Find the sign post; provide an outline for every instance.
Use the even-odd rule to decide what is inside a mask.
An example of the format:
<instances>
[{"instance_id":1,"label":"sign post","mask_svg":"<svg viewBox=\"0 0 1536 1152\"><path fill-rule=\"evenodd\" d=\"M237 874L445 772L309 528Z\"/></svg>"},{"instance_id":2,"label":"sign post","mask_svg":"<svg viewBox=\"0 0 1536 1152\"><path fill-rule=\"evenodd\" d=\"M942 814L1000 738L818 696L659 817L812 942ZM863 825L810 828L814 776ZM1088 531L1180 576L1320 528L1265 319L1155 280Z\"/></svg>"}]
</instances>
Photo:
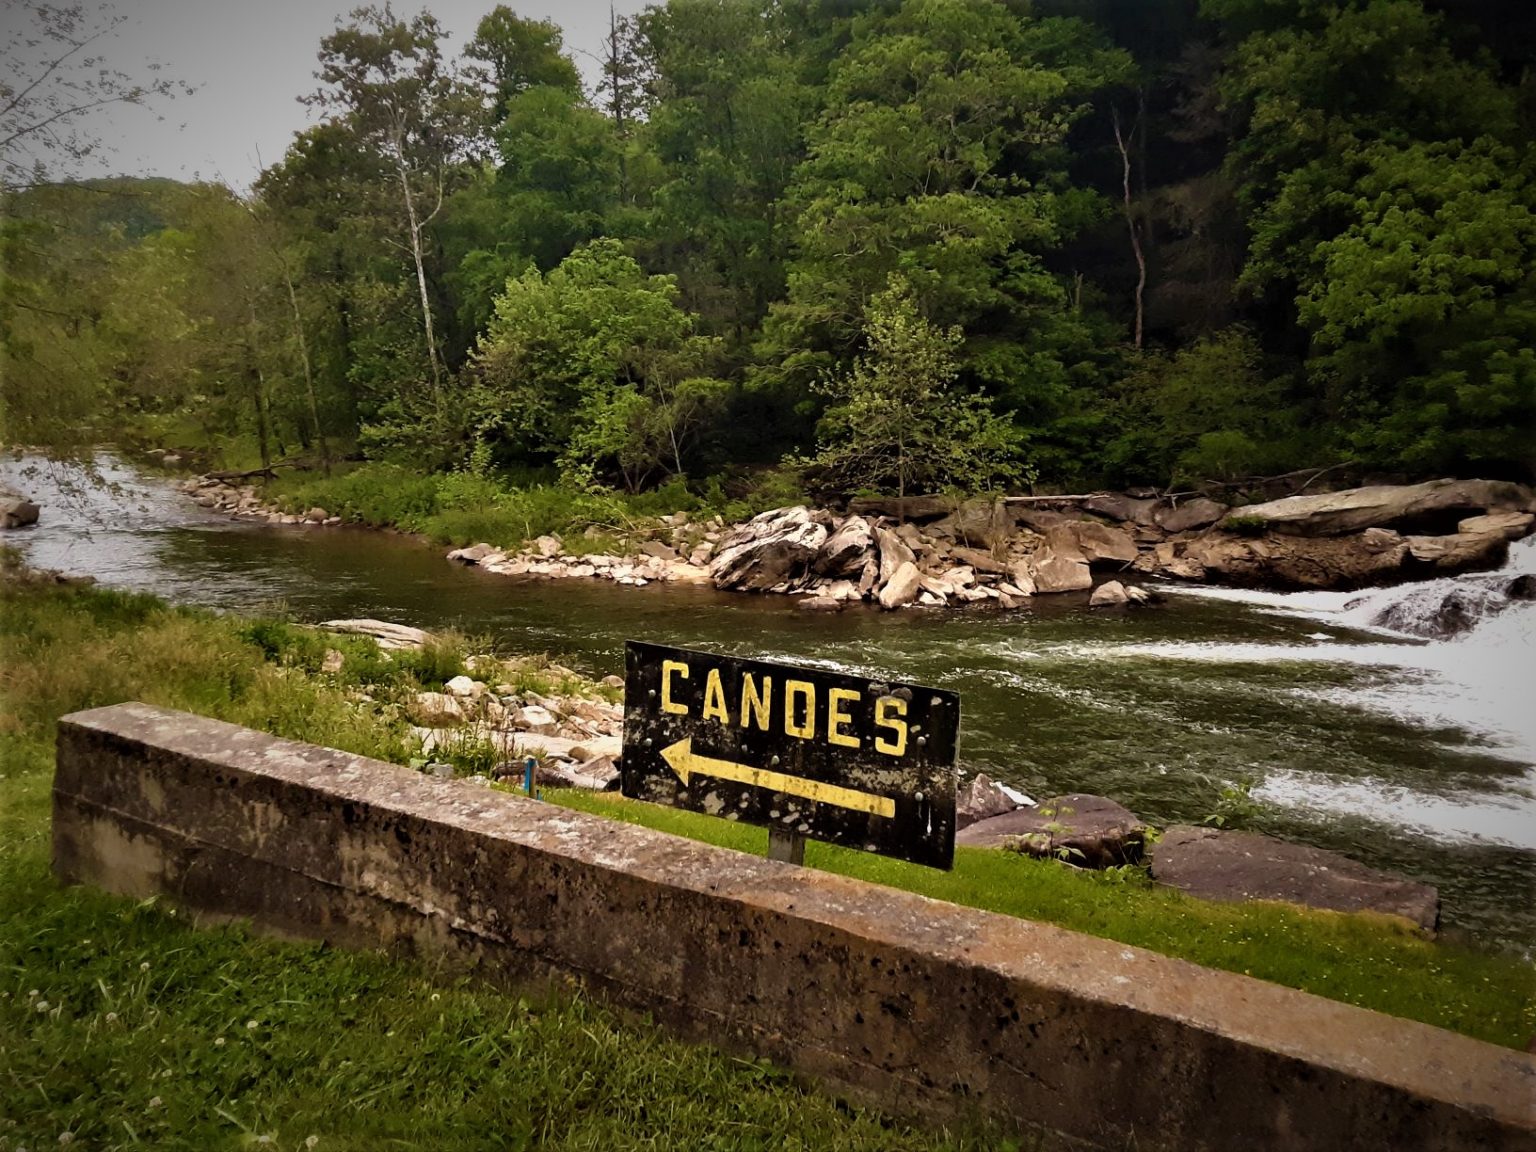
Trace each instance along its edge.
<instances>
[{"instance_id":1,"label":"sign post","mask_svg":"<svg viewBox=\"0 0 1536 1152\"><path fill-rule=\"evenodd\" d=\"M632 641L626 645L624 749L620 783L624 795L769 828L771 858L801 863L806 837L945 869L952 867L955 826L955 761L960 709L956 693L908 684L860 678L813 668L741 659Z\"/></svg>"}]
</instances>

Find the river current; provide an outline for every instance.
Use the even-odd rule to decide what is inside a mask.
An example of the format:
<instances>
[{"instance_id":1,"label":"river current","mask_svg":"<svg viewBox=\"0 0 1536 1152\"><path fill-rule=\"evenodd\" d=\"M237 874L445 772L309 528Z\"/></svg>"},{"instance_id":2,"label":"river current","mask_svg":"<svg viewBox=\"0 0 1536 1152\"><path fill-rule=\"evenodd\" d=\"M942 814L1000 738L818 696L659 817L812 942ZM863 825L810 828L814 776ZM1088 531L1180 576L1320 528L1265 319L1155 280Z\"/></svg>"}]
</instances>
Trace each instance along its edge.
<instances>
[{"instance_id":1,"label":"river current","mask_svg":"<svg viewBox=\"0 0 1536 1152\"><path fill-rule=\"evenodd\" d=\"M1112 796L1155 824L1201 821L1218 810L1223 787L1251 785L1249 827L1324 847L1440 886L1444 929L1532 954L1536 940L1536 603L1501 599L1503 579L1468 577L1358 594L1272 594L1174 588L1163 604L1132 612L1088 610L1085 595L1034 598L1025 610L800 613L791 598L717 593L709 589L506 578L445 563L443 550L390 534L351 529L253 526L208 513L163 483L105 456L96 485L32 459L0 461L0 483L27 492L44 507L39 526L4 534L34 565L95 576L106 585L152 591L172 601L236 611L282 608L303 621L369 616L428 628L454 627L509 652L547 652L593 675L621 672L625 638L789 661L949 688L962 696L961 762L1039 798L1072 790ZM1427 640L1404 631L1450 593L1470 590L1483 618L1457 639ZM1536 572L1535 536L1511 548L1510 569Z\"/></svg>"}]
</instances>

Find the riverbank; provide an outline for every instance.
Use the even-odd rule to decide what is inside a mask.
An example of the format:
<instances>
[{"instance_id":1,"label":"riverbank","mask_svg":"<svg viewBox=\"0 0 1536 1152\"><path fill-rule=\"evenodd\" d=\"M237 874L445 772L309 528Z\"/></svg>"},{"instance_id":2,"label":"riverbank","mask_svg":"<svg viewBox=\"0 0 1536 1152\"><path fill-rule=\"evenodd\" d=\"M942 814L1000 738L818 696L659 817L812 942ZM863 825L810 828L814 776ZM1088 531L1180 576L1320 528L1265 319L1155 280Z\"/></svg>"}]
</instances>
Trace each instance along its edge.
<instances>
[{"instance_id":1,"label":"riverbank","mask_svg":"<svg viewBox=\"0 0 1536 1152\"><path fill-rule=\"evenodd\" d=\"M49 735L52 720L67 711L133 697L427 769L482 779L465 787L496 787L488 769L506 757L471 740L424 756L408 710L420 692L441 692L459 675L488 684L489 667L469 665L472 647L450 638L418 653L383 654L372 639L316 631L280 621L217 617L119 593L38 585L7 590L5 609L6 764L4 787L18 802L6 806L6 843L22 854L7 865L25 872L25 882L4 886L18 902L8 912L47 921L62 900L72 908L84 896L52 890L46 878L47 783L51 770ZM1136 868L1092 874L1013 853L960 849L955 872L946 874L814 845L809 859L820 866L941 898L1086 931L1519 1047L1536 1031L1529 967L1512 958L1424 940L1406 928L1375 917L1314 912L1278 905L1220 905L1152 888ZM763 832L652 808L599 793L549 790L547 798L746 850L762 851ZM605 688L594 681L572 682L546 664L523 671L544 680L510 688L602 702ZM3 963L19 965L13 997L46 982L26 956L10 956ZM100 940L103 929L94 920L78 934ZM111 902L99 902L93 915L111 919Z\"/></svg>"},{"instance_id":2,"label":"riverbank","mask_svg":"<svg viewBox=\"0 0 1536 1152\"><path fill-rule=\"evenodd\" d=\"M1089 592L1092 607L1133 608L1156 601L1158 584L1208 582L1271 590L1353 589L1497 568L1511 544L1536 530L1536 492L1504 482L1446 480L1298 495L1239 507L1200 496L1173 498L1116 493L961 500L946 497L856 498L840 511L787 504L736 521L678 490L639 498L570 493L551 488L510 489L466 476L425 477L374 465L328 480L284 481L270 490L218 475L185 480L180 487L207 508L275 525L328 527L348 522L422 532L431 539L458 544L447 559L507 576L555 579L595 579L639 587L653 582L708 585L721 590L795 594L808 610L834 611L863 601L887 609L979 605L1014 610L1037 596ZM655 512L686 496L694 507Z\"/></svg>"}]
</instances>

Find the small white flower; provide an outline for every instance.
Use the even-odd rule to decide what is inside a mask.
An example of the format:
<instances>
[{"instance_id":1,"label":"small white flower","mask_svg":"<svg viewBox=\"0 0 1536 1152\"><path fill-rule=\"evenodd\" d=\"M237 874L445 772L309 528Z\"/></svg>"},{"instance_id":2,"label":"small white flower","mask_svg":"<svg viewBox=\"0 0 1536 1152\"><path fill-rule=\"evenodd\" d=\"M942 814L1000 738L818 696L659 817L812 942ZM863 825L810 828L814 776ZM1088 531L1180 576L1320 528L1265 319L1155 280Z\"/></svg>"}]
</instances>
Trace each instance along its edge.
<instances>
[{"instance_id":1,"label":"small white flower","mask_svg":"<svg viewBox=\"0 0 1536 1152\"><path fill-rule=\"evenodd\" d=\"M441 997L439 993L433 992L430 997L431 1001L435 1002L439 1001Z\"/></svg>"},{"instance_id":2,"label":"small white flower","mask_svg":"<svg viewBox=\"0 0 1536 1152\"><path fill-rule=\"evenodd\" d=\"M225 1045L225 1038L221 1036L215 1039L214 1044L217 1047L221 1047Z\"/></svg>"},{"instance_id":3,"label":"small white flower","mask_svg":"<svg viewBox=\"0 0 1536 1152\"><path fill-rule=\"evenodd\" d=\"M139 965L140 971L147 971L150 969L150 965L148 961L144 961Z\"/></svg>"},{"instance_id":4,"label":"small white flower","mask_svg":"<svg viewBox=\"0 0 1536 1152\"><path fill-rule=\"evenodd\" d=\"M43 1013L48 1011L50 1007L48 1000L38 1000L35 1005L35 1010L39 1013Z\"/></svg>"},{"instance_id":5,"label":"small white flower","mask_svg":"<svg viewBox=\"0 0 1536 1152\"><path fill-rule=\"evenodd\" d=\"M310 1135L305 1138L304 1145L306 1149L313 1149L319 1144L319 1137L316 1135Z\"/></svg>"},{"instance_id":6,"label":"small white flower","mask_svg":"<svg viewBox=\"0 0 1536 1152\"><path fill-rule=\"evenodd\" d=\"M256 1019L251 1019L246 1022L246 1029L254 1031L259 1027L259 1023Z\"/></svg>"},{"instance_id":7,"label":"small white flower","mask_svg":"<svg viewBox=\"0 0 1536 1152\"><path fill-rule=\"evenodd\" d=\"M115 1023L118 1019L118 1014L114 1011L109 1011L105 1016L105 1021L109 1024Z\"/></svg>"},{"instance_id":8,"label":"small white flower","mask_svg":"<svg viewBox=\"0 0 1536 1152\"><path fill-rule=\"evenodd\" d=\"M39 990L34 988L34 989L29 990L28 996L29 1000L37 998L40 994Z\"/></svg>"},{"instance_id":9,"label":"small white flower","mask_svg":"<svg viewBox=\"0 0 1536 1152\"><path fill-rule=\"evenodd\" d=\"M158 1096L153 1096L148 1103L148 1108L152 1110L160 1108L163 1104L162 1098Z\"/></svg>"},{"instance_id":10,"label":"small white flower","mask_svg":"<svg viewBox=\"0 0 1536 1152\"><path fill-rule=\"evenodd\" d=\"M67 1130L59 1134L58 1143L62 1146L66 1146L72 1143L74 1139L74 1135L71 1131Z\"/></svg>"}]
</instances>

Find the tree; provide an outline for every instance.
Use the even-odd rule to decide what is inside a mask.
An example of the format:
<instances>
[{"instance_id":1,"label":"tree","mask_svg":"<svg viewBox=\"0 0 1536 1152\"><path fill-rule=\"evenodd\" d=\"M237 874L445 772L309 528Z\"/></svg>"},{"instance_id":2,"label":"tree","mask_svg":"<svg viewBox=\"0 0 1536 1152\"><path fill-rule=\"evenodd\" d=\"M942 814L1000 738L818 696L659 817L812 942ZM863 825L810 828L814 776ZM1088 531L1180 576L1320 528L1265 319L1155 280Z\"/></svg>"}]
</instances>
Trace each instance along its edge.
<instances>
[{"instance_id":1,"label":"tree","mask_svg":"<svg viewBox=\"0 0 1536 1152\"><path fill-rule=\"evenodd\" d=\"M147 107L158 101L195 90L184 84L156 74L139 81L109 63L102 49L127 18L98 3L91 11L83 4L58 5L22 0L8 19L5 45L0 50L0 193L76 176L80 164L103 151L100 132L91 124L104 108L127 105ZM158 65L145 65L153 73Z\"/></svg>"},{"instance_id":2,"label":"tree","mask_svg":"<svg viewBox=\"0 0 1536 1152\"><path fill-rule=\"evenodd\" d=\"M955 388L958 350L964 337L958 328L939 329L920 314L911 288L900 276L892 275L887 290L871 299L863 320L867 352L855 359L849 371L825 375L818 388L832 400L818 427L818 453L809 459L797 461L814 487L844 493L864 489L893 492L898 496L948 487L976 490L1018 479L1023 471L1019 457L1020 434L1010 423L994 414L984 397Z\"/></svg>"},{"instance_id":3,"label":"tree","mask_svg":"<svg viewBox=\"0 0 1536 1152\"><path fill-rule=\"evenodd\" d=\"M490 121L499 125L513 99L532 88L544 87L557 89L577 98L582 94L581 80L575 65L564 51L562 31L552 20L537 21L518 16L505 5L498 5L479 22L474 38L465 46L464 55L479 63L468 71L470 76L486 86L491 98Z\"/></svg>"},{"instance_id":4,"label":"tree","mask_svg":"<svg viewBox=\"0 0 1536 1152\"><path fill-rule=\"evenodd\" d=\"M446 35L434 17L425 11L408 21L396 17L389 5L361 7L351 13L352 24L340 27L322 40L319 77L327 86L307 100L312 106L338 111L354 133L389 165L397 183L408 252L414 269L434 402L441 411L443 362L436 333L428 281L425 231L442 208L456 165L473 153L484 113L481 99L442 58L441 42Z\"/></svg>"},{"instance_id":5,"label":"tree","mask_svg":"<svg viewBox=\"0 0 1536 1152\"><path fill-rule=\"evenodd\" d=\"M480 441L519 453L556 459L565 478L578 486L613 480L636 492L667 474L683 472L691 450L717 410L726 386L705 373L717 342L694 334L695 319L677 307L673 278L646 274L615 240L602 239L579 249L546 275L533 270L508 282L475 358L479 385L471 401Z\"/></svg>"}]
</instances>

